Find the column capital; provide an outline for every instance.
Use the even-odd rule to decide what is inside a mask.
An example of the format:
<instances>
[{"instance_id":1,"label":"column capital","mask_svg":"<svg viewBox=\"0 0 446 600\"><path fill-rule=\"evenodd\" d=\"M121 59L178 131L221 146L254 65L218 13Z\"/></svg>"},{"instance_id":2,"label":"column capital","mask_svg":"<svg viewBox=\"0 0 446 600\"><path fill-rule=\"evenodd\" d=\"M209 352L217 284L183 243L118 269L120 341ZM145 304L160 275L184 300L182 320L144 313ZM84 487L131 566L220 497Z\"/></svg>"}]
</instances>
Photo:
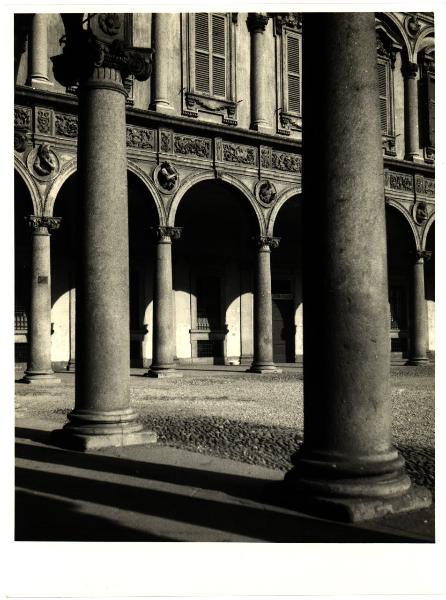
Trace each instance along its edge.
<instances>
[{"instance_id":1,"label":"column capital","mask_svg":"<svg viewBox=\"0 0 446 600\"><path fill-rule=\"evenodd\" d=\"M418 63L408 62L403 64L402 68L402 72L405 79L412 79L416 78L418 71Z\"/></svg>"},{"instance_id":2,"label":"column capital","mask_svg":"<svg viewBox=\"0 0 446 600\"><path fill-rule=\"evenodd\" d=\"M267 250L275 249L278 247L281 239L280 237L262 236L258 236L260 237L253 238L257 244L258 248L261 249L269 249Z\"/></svg>"},{"instance_id":3,"label":"column capital","mask_svg":"<svg viewBox=\"0 0 446 600\"><path fill-rule=\"evenodd\" d=\"M260 33L264 32L268 23L269 18L266 14L260 13L249 13L247 20L247 24L248 28L251 33Z\"/></svg>"},{"instance_id":4,"label":"column capital","mask_svg":"<svg viewBox=\"0 0 446 600\"><path fill-rule=\"evenodd\" d=\"M429 261L432 255L432 251L422 250L417 250L413 252L414 259L415 257L415 262L420 262Z\"/></svg>"},{"instance_id":5,"label":"column capital","mask_svg":"<svg viewBox=\"0 0 446 600\"><path fill-rule=\"evenodd\" d=\"M169 242L174 240L178 240L181 236L182 231L183 227L161 226L153 227L150 228L155 234L158 241Z\"/></svg>"},{"instance_id":6,"label":"column capital","mask_svg":"<svg viewBox=\"0 0 446 600\"><path fill-rule=\"evenodd\" d=\"M151 75L153 49L148 48L126 47L124 40L124 26L123 15L116 13L104 13L90 17L88 30L83 29L83 14L70 14L62 15L65 27L66 33L62 40L65 45L61 54L51 58L55 79L67 88L90 78L94 72L100 68L104 70L102 79L107 79L107 69L120 73L122 80L133 74L138 81L146 81ZM113 74L109 73L109 78L114 80Z\"/></svg>"},{"instance_id":7,"label":"column capital","mask_svg":"<svg viewBox=\"0 0 446 600\"><path fill-rule=\"evenodd\" d=\"M45 216L41 216L32 215L24 217L33 233L46 233L41 229L46 229L48 234L50 234L58 229L60 225L61 221L61 217Z\"/></svg>"}]
</instances>

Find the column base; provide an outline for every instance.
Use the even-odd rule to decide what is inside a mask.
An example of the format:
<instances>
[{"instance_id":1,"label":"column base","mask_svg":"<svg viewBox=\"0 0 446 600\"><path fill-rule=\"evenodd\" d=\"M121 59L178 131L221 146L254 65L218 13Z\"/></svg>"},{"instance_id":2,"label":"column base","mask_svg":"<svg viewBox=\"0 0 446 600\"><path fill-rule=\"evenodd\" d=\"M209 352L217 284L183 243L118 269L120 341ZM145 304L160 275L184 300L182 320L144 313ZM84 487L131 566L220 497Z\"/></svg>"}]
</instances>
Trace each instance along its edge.
<instances>
[{"instance_id":1,"label":"column base","mask_svg":"<svg viewBox=\"0 0 446 600\"><path fill-rule=\"evenodd\" d=\"M261 122L254 122L253 124L252 122L250 129L256 131L260 133L271 134L272 132L272 126L267 123Z\"/></svg>"},{"instance_id":2,"label":"column base","mask_svg":"<svg viewBox=\"0 0 446 600\"><path fill-rule=\"evenodd\" d=\"M405 364L409 366L416 366L429 364L429 362L430 362L428 357L413 357L415 358L410 358Z\"/></svg>"},{"instance_id":3,"label":"column base","mask_svg":"<svg viewBox=\"0 0 446 600\"><path fill-rule=\"evenodd\" d=\"M174 109L172 105L168 102L163 100L159 100L151 104L150 109L159 113L170 114L172 114Z\"/></svg>"},{"instance_id":4,"label":"column base","mask_svg":"<svg viewBox=\"0 0 446 600\"><path fill-rule=\"evenodd\" d=\"M26 371L21 382L34 385L53 385L60 384L62 380L55 375L53 371Z\"/></svg>"},{"instance_id":5,"label":"column base","mask_svg":"<svg viewBox=\"0 0 446 600\"><path fill-rule=\"evenodd\" d=\"M75 360L69 360L66 366L66 371L71 372L75 372Z\"/></svg>"},{"instance_id":6,"label":"column base","mask_svg":"<svg viewBox=\"0 0 446 600\"><path fill-rule=\"evenodd\" d=\"M42 77L31 77L27 84L28 85L35 89L50 90L54 90L54 85L49 79Z\"/></svg>"},{"instance_id":7,"label":"column base","mask_svg":"<svg viewBox=\"0 0 446 600\"><path fill-rule=\"evenodd\" d=\"M409 154L404 157L404 160L416 163L420 163L424 162L423 158L418 154Z\"/></svg>"},{"instance_id":8,"label":"column base","mask_svg":"<svg viewBox=\"0 0 446 600\"><path fill-rule=\"evenodd\" d=\"M146 377L159 378L182 378L182 373L177 371L175 368L164 368L151 367L145 375Z\"/></svg>"},{"instance_id":9,"label":"column base","mask_svg":"<svg viewBox=\"0 0 446 600\"><path fill-rule=\"evenodd\" d=\"M249 369L246 370L247 373L266 374L278 374L282 373L282 369L278 368L273 364L267 365L269 364L252 364Z\"/></svg>"},{"instance_id":10,"label":"column base","mask_svg":"<svg viewBox=\"0 0 446 600\"><path fill-rule=\"evenodd\" d=\"M69 422L62 429L54 430L51 435L54 443L62 447L81 451L94 450L112 447L117 447L155 443L157 439L156 432L145 430L141 423L137 422L137 413L129 408L115 411L101 411L75 410L68 414Z\"/></svg>"}]
</instances>

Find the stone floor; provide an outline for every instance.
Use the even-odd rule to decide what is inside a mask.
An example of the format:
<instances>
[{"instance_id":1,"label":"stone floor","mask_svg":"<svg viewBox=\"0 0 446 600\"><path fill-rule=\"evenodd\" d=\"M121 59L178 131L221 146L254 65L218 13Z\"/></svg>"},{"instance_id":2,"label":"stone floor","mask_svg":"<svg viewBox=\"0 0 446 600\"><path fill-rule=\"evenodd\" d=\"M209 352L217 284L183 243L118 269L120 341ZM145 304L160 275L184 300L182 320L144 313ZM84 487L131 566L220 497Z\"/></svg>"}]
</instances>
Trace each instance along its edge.
<instances>
[{"instance_id":1,"label":"stone floor","mask_svg":"<svg viewBox=\"0 0 446 600\"><path fill-rule=\"evenodd\" d=\"M185 368L181 379L152 380L142 377L144 370L131 370L131 397L144 422L158 433L158 444L82 454L58 449L49 443L48 431L62 425L74 402L74 374L61 373L62 385L43 388L16 383L17 462L16 537L23 540L51 539L177 541L341 541L432 541L434 537L434 508L390 517L360 526L344 525L302 515L280 501L275 493L265 495L265 490L275 490L289 466L289 457L302 440L302 369L286 366L282 375L260 376L244 373L240 367ZM395 441L405 457L413 480L434 490L434 384L432 367L412 368L399 366L392 368L392 393Z\"/></svg>"}]
</instances>

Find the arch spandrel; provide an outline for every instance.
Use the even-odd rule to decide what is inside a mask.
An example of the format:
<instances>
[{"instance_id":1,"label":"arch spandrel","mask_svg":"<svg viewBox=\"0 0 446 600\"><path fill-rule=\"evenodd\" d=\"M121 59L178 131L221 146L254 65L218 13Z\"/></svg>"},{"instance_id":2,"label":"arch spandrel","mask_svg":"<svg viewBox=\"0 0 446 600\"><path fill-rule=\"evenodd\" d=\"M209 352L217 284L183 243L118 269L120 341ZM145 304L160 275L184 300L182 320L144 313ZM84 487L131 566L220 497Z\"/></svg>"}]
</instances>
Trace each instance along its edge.
<instances>
[{"instance_id":1,"label":"arch spandrel","mask_svg":"<svg viewBox=\"0 0 446 600\"><path fill-rule=\"evenodd\" d=\"M435 223L435 212L433 212L429 217L427 221L423 230L421 241L421 250L426 250L427 238L430 230L433 223Z\"/></svg>"},{"instance_id":2,"label":"arch spandrel","mask_svg":"<svg viewBox=\"0 0 446 600\"><path fill-rule=\"evenodd\" d=\"M78 159L74 158L69 161L65 163L60 172L58 176L54 181L48 191L45 201L44 209L44 213L49 216L53 216L53 212L55 203L60 190L64 184L77 170L77 160Z\"/></svg>"},{"instance_id":3,"label":"arch spandrel","mask_svg":"<svg viewBox=\"0 0 446 600\"><path fill-rule=\"evenodd\" d=\"M155 203L158 216L158 221L161 226L165 226L167 223L167 219L166 210L155 185L152 178L140 167L135 163L129 160L127 162L127 170L136 176L141 181L153 199L154 203Z\"/></svg>"},{"instance_id":4,"label":"arch spandrel","mask_svg":"<svg viewBox=\"0 0 446 600\"><path fill-rule=\"evenodd\" d=\"M435 47L434 28L433 26L428 26L422 30L416 42L414 49L414 55L416 59L420 52L426 48Z\"/></svg>"},{"instance_id":5,"label":"arch spandrel","mask_svg":"<svg viewBox=\"0 0 446 600\"><path fill-rule=\"evenodd\" d=\"M219 172L217 178L214 171L209 171L189 176L182 184L176 193L171 203L167 221L169 226L175 226L175 220L177 211L181 201L187 192L197 184L203 181L222 181L230 185L235 188L245 197L252 207L257 218L257 222L259 229L259 235L266 235L266 225L263 213L253 194L245 184L235 177L227 173Z\"/></svg>"},{"instance_id":6,"label":"arch spandrel","mask_svg":"<svg viewBox=\"0 0 446 600\"><path fill-rule=\"evenodd\" d=\"M267 231L266 235L273 237L274 227L275 222L278 214L283 205L291 198L295 196L301 196L302 192L302 188L293 187L283 191L278 198L271 211L269 215L267 226Z\"/></svg>"},{"instance_id":7,"label":"arch spandrel","mask_svg":"<svg viewBox=\"0 0 446 600\"><path fill-rule=\"evenodd\" d=\"M42 210L43 202L39 189L36 184L32 176L27 169L23 163L14 156L14 168L18 175L20 176L29 192L33 207L34 215L42 215L44 211Z\"/></svg>"},{"instance_id":8,"label":"arch spandrel","mask_svg":"<svg viewBox=\"0 0 446 600\"><path fill-rule=\"evenodd\" d=\"M390 198L386 198L386 205L390 206L396 209L403 217L408 224L411 230L413 235L413 239L415 246L415 250L421 250L421 241L418 229L410 215L407 211L401 204L394 200Z\"/></svg>"}]
</instances>

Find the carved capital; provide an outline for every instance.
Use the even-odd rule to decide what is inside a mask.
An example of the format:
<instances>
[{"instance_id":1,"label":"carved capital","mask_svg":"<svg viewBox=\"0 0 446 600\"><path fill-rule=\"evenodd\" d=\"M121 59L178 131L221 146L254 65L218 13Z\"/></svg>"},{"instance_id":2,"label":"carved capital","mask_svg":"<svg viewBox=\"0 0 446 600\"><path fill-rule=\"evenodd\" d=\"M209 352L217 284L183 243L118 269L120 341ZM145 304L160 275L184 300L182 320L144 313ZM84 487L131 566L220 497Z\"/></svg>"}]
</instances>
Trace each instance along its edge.
<instances>
[{"instance_id":1,"label":"carved capital","mask_svg":"<svg viewBox=\"0 0 446 600\"><path fill-rule=\"evenodd\" d=\"M267 15L260 13L249 13L247 20L247 24L248 28L251 33L260 33L264 32L268 23L269 19Z\"/></svg>"},{"instance_id":2,"label":"carved capital","mask_svg":"<svg viewBox=\"0 0 446 600\"><path fill-rule=\"evenodd\" d=\"M30 216L25 217L25 219L33 234L34 233L46 233L50 234L58 229L60 225L61 221L61 217L43 216L30 215Z\"/></svg>"},{"instance_id":3,"label":"carved capital","mask_svg":"<svg viewBox=\"0 0 446 600\"><path fill-rule=\"evenodd\" d=\"M265 236L261 236L257 238L254 238L256 242L259 249L260 250L268 250L275 249L279 246L280 240L282 238L276 237Z\"/></svg>"},{"instance_id":4,"label":"carved capital","mask_svg":"<svg viewBox=\"0 0 446 600\"><path fill-rule=\"evenodd\" d=\"M430 259L432 255L432 251L422 250L416 250L413 254L416 262L418 263L430 260Z\"/></svg>"},{"instance_id":5,"label":"carved capital","mask_svg":"<svg viewBox=\"0 0 446 600\"><path fill-rule=\"evenodd\" d=\"M277 34L281 35L283 31L283 26L294 30L298 32L302 32L302 17L301 13L284 13L275 15L276 19L275 25Z\"/></svg>"},{"instance_id":6,"label":"carved capital","mask_svg":"<svg viewBox=\"0 0 446 600\"><path fill-rule=\"evenodd\" d=\"M418 71L418 63L408 62L402 66L402 71L404 78L408 79L412 79L416 78Z\"/></svg>"},{"instance_id":7,"label":"carved capital","mask_svg":"<svg viewBox=\"0 0 446 600\"><path fill-rule=\"evenodd\" d=\"M182 227L159 226L151 228L151 229L155 234L158 241L168 242L172 241L177 240L181 237Z\"/></svg>"}]
</instances>

